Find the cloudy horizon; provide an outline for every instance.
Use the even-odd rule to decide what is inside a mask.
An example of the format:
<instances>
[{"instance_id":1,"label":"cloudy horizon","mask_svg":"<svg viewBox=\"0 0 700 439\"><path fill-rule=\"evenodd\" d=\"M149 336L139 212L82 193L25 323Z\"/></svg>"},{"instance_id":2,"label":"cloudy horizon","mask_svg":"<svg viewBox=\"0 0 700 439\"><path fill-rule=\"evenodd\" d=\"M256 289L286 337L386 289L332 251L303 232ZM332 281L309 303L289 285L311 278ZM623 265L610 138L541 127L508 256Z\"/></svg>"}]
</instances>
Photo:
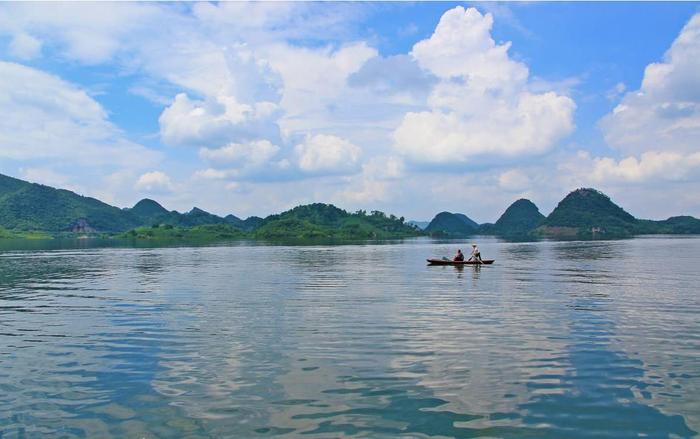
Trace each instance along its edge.
<instances>
[{"instance_id":1,"label":"cloudy horizon","mask_svg":"<svg viewBox=\"0 0 700 439\"><path fill-rule=\"evenodd\" d=\"M153 198L168 208L186 212L195 206L220 215L265 216L302 204L327 201L347 210L379 210L416 220L428 220L441 211L463 212L478 222L492 222L517 198L529 198L547 215L568 192L579 187L596 187L636 217L660 219L683 214L700 215L700 14L695 4L504 3L224 3L2 3L0 7L0 173L69 190L128 208L142 198Z\"/></svg>"}]
</instances>

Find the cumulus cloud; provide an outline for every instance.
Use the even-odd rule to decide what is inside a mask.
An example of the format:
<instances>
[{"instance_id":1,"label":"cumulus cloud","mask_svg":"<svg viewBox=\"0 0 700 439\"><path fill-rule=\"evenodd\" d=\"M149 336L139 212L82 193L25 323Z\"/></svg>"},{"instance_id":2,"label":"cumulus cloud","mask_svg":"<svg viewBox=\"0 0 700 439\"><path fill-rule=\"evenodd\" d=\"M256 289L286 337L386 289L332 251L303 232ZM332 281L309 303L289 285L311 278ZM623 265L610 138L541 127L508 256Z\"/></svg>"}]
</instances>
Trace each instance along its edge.
<instances>
[{"instance_id":1,"label":"cumulus cloud","mask_svg":"<svg viewBox=\"0 0 700 439\"><path fill-rule=\"evenodd\" d=\"M443 15L432 36L415 44L411 53L420 66L439 78L427 101L428 110L407 113L393 135L395 149L412 162L439 164L467 163L478 157L510 157L543 153L549 150L574 129L573 114L576 106L571 98L552 92L533 93L528 87L528 70L525 65L510 58L508 54L510 43L497 45L490 35L493 19L490 14L483 15L473 8L456 7Z\"/></svg>"},{"instance_id":2,"label":"cumulus cloud","mask_svg":"<svg viewBox=\"0 0 700 439\"><path fill-rule=\"evenodd\" d=\"M241 104L232 96L216 96L204 101L192 100L184 93L180 93L175 98L174 102L164 110L159 119L162 140L169 145L183 145L187 146L218 145L224 144L233 139L246 141L264 134L276 136L276 125L267 118L274 114L277 107L273 102L260 102L253 105Z\"/></svg>"},{"instance_id":3,"label":"cumulus cloud","mask_svg":"<svg viewBox=\"0 0 700 439\"><path fill-rule=\"evenodd\" d=\"M135 184L135 189L152 193L158 193L169 192L173 190L173 185L171 179L166 173L159 171L153 171L144 173L140 176Z\"/></svg>"},{"instance_id":4,"label":"cumulus cloud","mask_svg":"<svg viewBox=\"0 0 700 439\"><path fill-rule=\"evenodd\" d=\"M103 166L109 168L148 166L160 160L159 154L125 138L122 132L109 121L106 110L82 89L55 76L33 68L11 62L0 62L0 114L0 157L21 160L53 159L86 166Z\"/></svg>"},{"instance_id":5,"label":"cumulus cloud","mask_svg":"<svg viewBox=\"0 0 700 439\"><path fill-rule=\"evenodd\" d=\"M421 66L441 78L463 77L479 83L482 87L499 89L514 84L520 84L527 80L528 70L523 64L510 59L507 53L511 44L496 45L490 34L494 19L491 14L483 15L474 8L465 9L459 6L444 13L432 36L415 44L411 53Z\"/></svg>"},{"instance_id":6,"label":"cumulus cloud","mask_svg":"<svg viewBox=\"0 0 700 439\"><path fill-rule=\"evenodd\" d=\"M414 58L408 55L396 55L387 57L377 56L364 63L360 69L348 77L348 85L357 88L367 88L376 93L392 95L407 95L426 98L436 78L425 70L421 69Z\"/></svg>"},{"instance_id":7,"label":"cumulus cloud","mask_svg":"<svg viewBox=\"0 0 700 439\"><path fill-rule=\"evenodd\" d=\"M317 174L338 174L351 173L357 171L361 153L361 149L347 140L332 135L318 134L319 135L307 136L304 142L295 146L295 154L296 152L299 167L303 172Z\"/></svg>"},{"instance_id":8,"label":"cumulus cloud","mask_svg":"<svg viewBox=\"0 0 700 439\"><path fill-rule=\"evenodd\" d=\"M282 96L280 104L285 111L285 116L280 122L284 131L288 134L298 133L320 128L323 123L331 123L333 108L339 104L339 98L347 88L348 77L359 70L366 61L377 56L377 50L362 42L345 45L337 50L332 47L312 48L298 47L285 44L277 44L261 49L261 55L267 59L272 70L279 74L282 82Z\"/></svg>"},{"instance_id":9,"label":"cumulus cloud","mask_svg":"<svg viewBox=\"0 0 700 439\"><path fill-rule=\"evenodd\" d=\"M659 150L690 153L698 151L700 135L700 14L696 14L688 22L665 54L662 62L649 64L646 68L640 89L628 92L610 114L605 117L600 123L606 142L623 153L636 154L654 149Z\"/></svg>"},{"instance_id":10,"label":"cumulus cloud","mask_svg":"<svg viewBox=\"0 0 700 439\"><path fill-rule=\"evenodd\" d=\"M581 176L586 175L589 180L599 184L622 183L642 183L657 184L665 182L681 181L691 179L698 179L700 175L700 152L687 154L670 151L648 151L641 154L640 158L629 156L619 160L608 157L593 157L587 151L579 151L575 158L571 158L568 167L571 171Z\"/></svg>"}]
</instances>

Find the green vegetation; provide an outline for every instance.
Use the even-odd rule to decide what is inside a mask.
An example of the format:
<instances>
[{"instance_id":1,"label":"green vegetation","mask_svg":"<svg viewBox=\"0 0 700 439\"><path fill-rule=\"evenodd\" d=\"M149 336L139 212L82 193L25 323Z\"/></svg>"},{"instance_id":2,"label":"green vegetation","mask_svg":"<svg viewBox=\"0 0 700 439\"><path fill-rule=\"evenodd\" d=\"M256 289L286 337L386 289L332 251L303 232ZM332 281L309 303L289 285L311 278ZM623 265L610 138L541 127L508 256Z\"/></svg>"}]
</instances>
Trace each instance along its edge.
<instances>
[{"instance_id":1,"label":"green vegetation","mask_svg":"<svg viewBox=\"0 0 700 439\"><path fill-rule=\"evenodd\" d=\"M478 224L461 213L440 212L423 231L401 218L378 211L350 213L332 205L319 203L301 206L266 218L252 217L243 220L233 215L221 217L195 207L187 213L169 211L154 200L143 199L131 208L120 209L95 199L64 190L27 182L0 174L0 239L45 239L54 236L117 236L122 238L156 240L205 240L238 239L298 240L319 239L348 240L404 238L426 234L457 237L480 233L510 237L535 236L558 237L618 237L639 234L700 234L700 220L689 216L677 216L662 221L638 220L611 201L609 197L594 189L578 189L567 195L548 217L544 217L533 203L523 198L514 202L494 224Z\"/></svg>"},{"instance_id":2,"label":"green vegetation","mask_svg":"<svg viewBox=\"0 0 700 439\"><path fill-rule=\"evenodd\" d=\"M453 236L468 236L476 233L478 229L479 225L465 215L458 213L442 212L437 214L424 230L426 232L432 235Z\"/></svg>"},{"instance_id":3,"label":"green vegetation","mask_svg":"<svg viewBox=\"0 0 700 439\"><path fill-rule=\"evenodd\" d=\"M149 227L139 227L118 235L117 238L126 239L164 240L189 240L193 241L214 240L239 239L245 237L245 234L239 229L230 225L224 224L199 225L191 227L180 227L165 224L167 225L156 225Z\"/></svg>"},{"instance_id":4,"label":"green vegetation","mask_svg":"<svg viewBox=\"0 0 700 439\"><path fill-rule=\"evenodd\" d=\"M0 175L0 225L8 229L19 231L31 231L38 230L45 231L50 233L68 231L84 232L94 230L114 232L126 230L139 225L138 219L127 212L92 198L81 196L66 190L61 190Z\"/></svg>"},{"instance_id":5,"label":"green vegetation","mask_svg":"<svg viewBox=\"0 0 700 439\"><path fill-rule=\"evenodd\" d=\"M17 232L43 231L52 235L71 233L89 234L118 233L139 227L164 224L181 227L189 227L208 224L227 224L246 230L253 228L263 220L254 216L244 221L232 215L222 218L197 208L183 214L167 210L154 200L146 199L140 201L130 209L120 209L89 197L82 196L67 190L57 189L24 181L0 174L0 226L11 231L17 236Z\"/></svg>"},{"instance_id":6,"label":"green vegetation","mask_svg":"<svg viewBox=\"0 0 700 439\"><path fill-rule=\"evenodd\" d=\"M51 239L50 235L44 232L38 231L10 231L4 228L0 227L0 239Z\"/></svg>"},{"instance_id":7,"label":"green vegetation","mask_svg":"<svg viewBox=\"0 0 700 439\"><path fill-rule=\"evenodd\" d=\"M330 204L315 203L310 205L300 206L280 214L267 217L258 228L251 233L251 237L259 239L355 239L377 239L400 238L421 235L420 231L414 227L406 224L403 217L398 218L393 215L387 215L379 211L374 211L369 214L365 211L361 210L351 214Z\"/></svg>"},{"instance_id":8,"label":"green vegetation","mask_svg":"<svg viewBox=\"0 0 700 439\"><path fill-rule=\"evenodd\" d=\"M604 194L594 189L584 188L573 191L567 195L533 233L545 236L560 237L624 237L642 234L700 234L700 220L689 216L679 216L660 221L645 220L637 219L613 202Z\"/></svg>"},{"instance_id":9,"label":"green vegetation","mask_svg":"<svg viewBox=\"0 0 700 439\"><path fill-rule=\"evenodd\" d=\"M582 188L569 193L534 232L546 236L589 236L593 235L606 236L628 236L637 232L637 220L623 209L614 203L604 194L594 189Z\"/></svg>"},{"instance_id":10,"label":"green vegetation","mask_svg":"<svg viewBox=\"0 0 700 439\"><path fill-rule=\"evenodd\" d=\"M168 223L167 218L171 213L157 202L150 199L142 199L130 209L125 209L138 218L142 224L147 224Z\"/></svg>"},{"instance_id":11,"label":"green vegetation","mask_svg":"<svg viewBox=\"0 0 700 439\"><path fill-rule=\"evenodd\" d=\"M540 212L536 205L529 200L525 199L519 199L510 205L492 227L492 233L497 235L508 236L518 236L527 235L531 231L540 225L545 218Z\"/></svg>"},{"instance_id":12,"label":"green vegetation","mask_svg":"<svg viewBox=\"0 0 700 439\"><path fill-rule=\"evenodd\" d=\"M642 220L638 220L637 233L642 234L700 234L700 220L690 216L676 216L663 221Z\"/></svg>"},{"instance_id":13,"label":"green vegetation","mask_svg":"<svg viewBox=\"0 0 700 439\"><path fill-rule=\"evenodd\" d=\"M136 239L169 240L179 239L184 240L243 239L291 240L326 239L348 240L355 239L380 239L416 236L420 234L418 230L404 223L403 219L376 211L369 214L363 211L349 213L332 205L324 204L314 204L297 207L286 212L263 219L259 219L260 225L250 232L228 224L199 225L191 227L183 227L166 224L147 227L140 227L119 235L120 238ZM259 221L253 219L248 224ZM245 220L240 223L246 225Z\"/></svg>"}]
</instances>

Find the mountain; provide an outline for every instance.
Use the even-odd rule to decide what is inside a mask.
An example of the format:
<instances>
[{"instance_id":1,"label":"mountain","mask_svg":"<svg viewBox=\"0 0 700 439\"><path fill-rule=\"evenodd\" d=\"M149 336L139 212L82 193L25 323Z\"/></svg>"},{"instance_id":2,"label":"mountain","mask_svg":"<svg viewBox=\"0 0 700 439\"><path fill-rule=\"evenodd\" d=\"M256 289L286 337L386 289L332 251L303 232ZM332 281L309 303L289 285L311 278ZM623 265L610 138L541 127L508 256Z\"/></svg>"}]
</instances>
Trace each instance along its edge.
<instances>
[{"instance_id":1,"label":"mountain","mask_svg":"<svg viewBox=\"0 0 700 439\"><path fill-rule=\"evenodd\" d=\"M414 226L422 230L423 230L431 223L428 221L421 221L409 220L411 221L407 221L407 224Z\"/></svg>"},{"instance_id":2,"label":"mountain","mask_svg":"<svg viewBox=\"0 0 700 439\"><path fill-rule=\"evenodd\" d=\"M403 218L398 218L393 215L387 215L379 211L373 211L369 215L364 211L349 213L344 210L330 204L317 203L296 207L280 214L272 215L264 219L261 225L252 232L252 237L266 239L298 239L321 238L344 239L374 239L397 238L415 236L420 234L416 229L405 223Z\"/></svg>"},{"instance_id":3,"label":"mountain","mask_svg":"<svg viewBox=\"0 0 700 439\"><path fill-rule=\"evenodd\" d=\"M250 231L255 229L261 226L264 221L264 219L256 216L251 216L242 221L240 228L245 231Z\"/></svg>"},{"instance_id":4,"label":"mountain","mask_svg":"<svg viewBox=\"0 0 700 439\"><path fill-rule=\"evenodd\" d=\"M199 208L195 207L190 210L190 211L183 214L180 214L177 225L186 227L190 227L207 224L226 224L227 220L223 218L205 211Z\"/></svg>"},{"instance_id":5,"label":"mountain","mask_svg":"<svg viewBox=\"0 0 700 439\"><path fill-rule=\"evenodd\" d=\"M142 226L161 224L184 227L214 224L227 224L250 230L262 220L254 217L247 223L230 214L231 219L222 218L195 207L189 212L182 214L175 211L169 211L154 200L144 199L135 204L132 208L122 209L112 206L93 198L82 196L70 191L28 182L0 174L0 226L11 231L43 231L51 233L70 232L86 233L97 232L122 232Z\"/></svg>"},{"instance_id":6,"label":"mountain","mask_svg":"<svg viewBox=\"0 0 700 439\"><path fill-rule=\"evenodd\" d=\"M455 213L452 215L454 215L461 220L470 227L474 228L475 229L479 227L479 224L472 220L470 218L463 214L459 213Z\"/></svg>"},{"instance_id":7,"label":"mountain","mask_svg":"<svg viewBox=\"0 0 700 439\"><path fill-rule=\"evenodd\" d=\"M227 224L237 227L242 230L246 231L250 231L255 229L261 225L264 220L260 217L254 216L249 217L243 220L231 214L230 214L225 217L224 218Z\"/></svg>"},{"instance_id":8,"label":"mountain","mask_svg":"<svg viewBox=\"0 0 700 439\"><path fill-rule=\"evenodd\" d=\"M171 213L161 205L155 201L150 199L142 199L130 209L124 209L139 218L142 224L147 224L166 223L169 221L164 221L164 218L170 215Z\"/></svg>"},{"instance_id":9,"label":"mountain","mask_svg":"<svg viewBox=\"0 0 700 439\"><path fill-rule=\"evenodd\" d=\"M689 216L675 216L662 221L644 220L638 220L638 233L643 234L700 234L700 219Z\"/></svg>"},{"instance_id":10,"label":"mountain","mask_svg":"<svg viewBox=\"0 0 700 439\"><path fill-rule=\"evenodd\" d=\"M465 215L457 213L442 212L437 214L424 230L426 232L433 234L440 234L458 236L467 236L475 233L479 227L477 223L470 219Z\"/></svg>"},{"instance_id":11,"label":"mountain","mask_svg":"<svg viewBox=\"0 0 700 439\"><path fill-rule=\"evenodd\" d=\"M540 212L536 205L529 200L525 199L519 199L511 204L492 227L492 233L498 235L526 235L539 226L546 217Z\"/></svg>"},{"instance_id":12,"label":"mountain","mask_svg":"<svg viewBox=\"0 0 700 439\"><path fill-rule=\"evenodd\" d=\"M0 174L0 226L9 229L22 231L37 230L52 232L81 232L102 231L115 232L127 230L140 225L140 220L130 212L111 206L96 199L79 195L67 190L57 189L42 185L27 182Z\"/></svg>"},{"instance_id":13,"label":"mountain","mask_svg":"<svg viewBox=\"0 0 700 439\"><path fill-rule=\"evenodd\" d=\"M606 195L599 191L589 188L582 188L569 193L545 219L537 230L538 234L554 236L573 236L592 233L612 235L631 235L638 231L638 220L616 204Z\"/></svg>"}]
</instances>

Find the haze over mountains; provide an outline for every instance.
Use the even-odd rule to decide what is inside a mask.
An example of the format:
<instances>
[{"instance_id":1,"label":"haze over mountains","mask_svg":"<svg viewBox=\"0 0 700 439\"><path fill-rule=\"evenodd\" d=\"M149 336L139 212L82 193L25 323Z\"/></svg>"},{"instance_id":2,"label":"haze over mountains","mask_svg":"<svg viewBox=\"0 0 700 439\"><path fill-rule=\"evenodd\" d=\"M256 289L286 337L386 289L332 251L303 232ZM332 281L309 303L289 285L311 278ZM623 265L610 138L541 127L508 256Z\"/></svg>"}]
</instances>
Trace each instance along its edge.
<instances>
[{"instance_id":1,"label":"haze over mountains","mask_svg":"<svg viewBox=\"0 0 700 439\"><path fill-rule=\"evenodd\" d=\"M0 227L12 231L40 231L52 234L63 233L119 233L138 228L164 226L181 229L207 225L227 226L251 237L270 238L289 236L302 237L375 238L426 235L457 237L484 234L504 236L557 237L626 236L637 234L664 233L681 234L700 233L700 220L689 216L672 217L663 221L641 220L634 217L597 190L588 188L578 189L568 194L546 218L532 201L524 199L517 200L508 207L495 223L478 224L462 213L439 212L421 233L419 226L382 212L360 212L350 213L331 205L319 203L297 207L289 211L263 218L253 216L243 220L232 214L222 217L210 213L196 207L185 213L169 211L154 200L143 199L130 208L120 209L93 198L81 196L70 191L28 182L0 174Z\"/></svg>"}]
</instances>

